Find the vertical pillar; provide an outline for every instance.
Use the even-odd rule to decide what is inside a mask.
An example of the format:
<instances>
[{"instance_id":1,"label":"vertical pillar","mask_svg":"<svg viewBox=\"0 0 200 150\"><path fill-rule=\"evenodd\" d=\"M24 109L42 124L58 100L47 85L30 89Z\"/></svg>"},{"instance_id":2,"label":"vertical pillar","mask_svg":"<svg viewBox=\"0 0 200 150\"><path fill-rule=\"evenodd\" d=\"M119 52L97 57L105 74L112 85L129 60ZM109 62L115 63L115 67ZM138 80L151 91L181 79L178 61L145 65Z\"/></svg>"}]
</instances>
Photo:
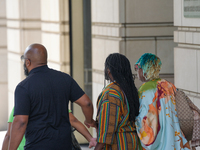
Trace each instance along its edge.
<instances>
[{"instance_id":1,"label":"vertical pillar","mask_svg":"<svg viewBox=\"0 0 200 150\"><path fill-rule=\"evenodd\" d=\"M92 98L92 62L91 39L92 38L91 35L91 2L90 0L88 1L83 1L83 27L84 45L84 78L84 85L86 94L91 98Z\"/></svg>"},{"instance_id":2,"label":"vertical pillar","mask_svg":"<svg viewBox=\"0 0 200 150\"><path fill-rule=\"evenodd\" d=\"M72 62L73 66L73 77L84 90L84 69L83 40L83 16L82 14L83 10L82 1L78 0L71 0L71 6L69 6L69 0L41 0L41 8L42 38L42 42L46 47L48 51L48 63L49 67L65 72L69 74L70 72L70 61ZM72 60L70 60L69 42L69 7L71 7L72 12L72 45L73 49L72 54ZM74 104L73 113L81 122L85 121L81 111L80 107ZM75 131L78 142L83 143L87 141Z\"/></svg>"},{"instance_id":3,"label":"vertical pillar","mask_svg":"<svg viewBox=\"0 0 200 150\"><path fill-rule=\"evenodd\" d=\"M174 25L178 27L178 28L174 33L174 41L179 44L178 45L178 46L174 48L174 63L175 81L175 85L176 87L184 90L195 104L200 108L200 25L200 11L192 8L196 8L200 6L200 2L192 0L191 1L181 0L174 0Z\"/></svg>"},{"instance_id":4,"label":"vertical pillar","mask_svg":"<svg viewBox=\"0 0 200 150\"><path fill-rule=\"evenodd\" d=\"M20 59L20 57L24 52L26 47L31 44L34 43L40 43L41 41L40 26L40 0L6 0L6 9L7 31L7 48L8 54L7 52L8 57L7 61L8 65L8 113L10 113L14 105L14 91L16 86L20 81L24 79L22 63Z\"/></svg>"},{"instance_id":5,"label":"vertical pillar","mask_svg":"<svg viewBox=\"0 0 200 150\"><path fill-rule=\"evenodd\" d=\"M42 0L41 3L41 22L42 38L41 40L47 49L48 53L48 64L50 68L52 68L68 73L70 72L70 62L69 57L70 59L69 52L69 27L68 0Z\"/></svg>"},{"instance_id":6,"label":"vertical pillar","mask_svg":"<svg viewBox=\"0 0 200 150\"><path fill-rule=\"evenodd\" d=\"M173 0L166 1L152 0L148 1L132 0L100 0L92 0L92 67L93 96L94 104L99 94L104 86L104 65L105 59L110 53L117 52L126 55L129 59L131 63L133 75L137 73L133 69L135 63L143 53L147 52L156 54L160 57L163 63L163 67L161 71L161 77L169 80L173 82L173 47L177 44L174 44L173 39L173 31L177 28L173 26ZM135 79L136 85L138 88L142 83Z\"/></svg>"},{"instance_id":7,"label":"vertical pillar","mask_svg":"<svg viewBox=\"0 0 200 150\"><path fill-rule=\"evenodd\" d=\"M7 127L8 114L7 110L8 106L7 96L8 90L7 67L7 42L6 25L6 0L1 0L0 3L0 39L0 69L1 67L0 76L0 112L0 116L1 120L0 125L0 130L5 130Z\"/></svg>"},{"instance_id":8,"label":"vertical pillar","mask_svg":"<svg viewBox=\"0 0 200 150\"><path fill-rule=\"evenodd\" d=\"M90 55L84 51L85 46L90 46L88 45L84 45L84 41L88 39L84 39L84 32L86 32L82 30L84 29L83 18L84 17L83 10L84 9L83 2L84 4L87 3L82 1L84 0L71 0L72 4L72 38L73 56L73 61L72 59L73 67L73 77L78 83L82 88L84 91L86 86L85 87L84 78L84 71L88 71L86 70L84 70L84 66L86 67L90 64L88 64L84 62L91 58L87 58L83 56ZM74 114L78 119L79 121L84 122L85 118L80 107L78 105L74 104L73 105ZM78 139L79 143L87 143L87 140L77 132L75 132L75 134Z\"/></svg>"}]
</instances>

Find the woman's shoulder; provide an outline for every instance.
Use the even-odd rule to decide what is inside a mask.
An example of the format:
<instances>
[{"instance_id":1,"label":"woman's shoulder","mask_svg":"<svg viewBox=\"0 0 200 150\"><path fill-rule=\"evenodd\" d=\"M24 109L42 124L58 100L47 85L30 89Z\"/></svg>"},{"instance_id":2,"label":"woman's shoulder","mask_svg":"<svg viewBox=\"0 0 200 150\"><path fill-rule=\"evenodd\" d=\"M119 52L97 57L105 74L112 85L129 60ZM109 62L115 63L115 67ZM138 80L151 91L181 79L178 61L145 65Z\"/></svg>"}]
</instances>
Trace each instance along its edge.
<instances>
[{"instance_id":1,"label":"woman's shoulder","mask_svg":"<svg viewBox=\"0 0 200 150\"><path fill-rule=\"evenodd\" d=\"M175 87L173 83L170 82L165 79L158 78L160 79L154 79L145 83L143 83L139 89L139 91L155 89L156 88L159 86L170 86Z\"/></svg>"},{"instance_id":2,"label":"woman's shoulder","mask_svg":"<svg viewBox=\"0 0 200 150\"><path fill-rule=\"evenodd\" d=\"M119 99L123 99L124 95L122 90L119 85L116 83L117 82L111 84L105 88L102 94L104 97L104 99L110 99L114 98L117 99L115 98Z\"/></svg>"},{"instance_id":3,"label":"woman's shoulder","mask_svg":"<svg viewBox=\"0 0 200 150\"><path fill-rule=\"evenodd\" d=\"M167 87L168 88L172 88L176 89L175 85L169 81L165 80L166 79L162 79L158 82L158 86L165 88Z\"/></svg>"},{"instance_id":4,"label":"woman's shoulder","mask_svg":"<svg viewBox=\"0 0 200 150\"><path fill-rule=\"evenodd\" d=\"M150 81L143 83L139 89L139 91L145 91L149 90L154 89L156 88L159 81L161 81L160 77L159 79L154 79Z\"/></svg>"},{"instance_id":5,"label":"woman's shoulder","mask_svg":"<svg viewBox=\"0 0 200 150\"><path fill-rule=\"evenodd\" d=\"M114 83L110 85L107 89L107 90L109 94L112 93L116 93L118 95L122 95L123 94L122 90L118 84L116 83Z\"/></svg>"},{"instance_id":6,"label":"woman's shoulder","mask_svg":"<svg viewBox=\"0 0 200 150\"><path fill-rule=\"evenodd\" d=\"M115 82L109 86L109 89L114 89L118 91L121 91L121 89L118 83Z\"/></svg>"}]
</instances>

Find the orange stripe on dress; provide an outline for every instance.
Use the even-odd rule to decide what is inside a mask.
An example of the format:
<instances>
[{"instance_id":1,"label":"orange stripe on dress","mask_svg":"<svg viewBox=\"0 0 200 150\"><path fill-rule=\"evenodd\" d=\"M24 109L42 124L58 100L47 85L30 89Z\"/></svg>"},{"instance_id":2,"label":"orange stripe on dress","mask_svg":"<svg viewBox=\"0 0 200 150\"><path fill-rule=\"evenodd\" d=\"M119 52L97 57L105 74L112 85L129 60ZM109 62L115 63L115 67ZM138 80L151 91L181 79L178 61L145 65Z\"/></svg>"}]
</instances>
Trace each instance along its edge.
<instances>
[{"instance_id":1,"label":"orange stripe on dress","mask_svg":"<svg viewBox=\"0 0 200 150\"><path fill-rule=\"evenodd\" d=\"M103 134L102 138L105 139L106 133L106 124L107 114L106 116L107 112L106 114L107 110L107 105L106 105L103 110L103 116L102 123L103 127L102 125L103 129L102 127L104 133Z\"/></svg>"},{"instance_id":2,"label":"orange stripe on dress","mask_svg":"<svg viewBox=\"0 0 200 150\"><path fill-rule=\"evenodd\" d=\"M122 144L120 144L122 149L123 148L125 147L125 146L123 134L121 133L119 137L120 139L120 143Z\"/></svg>"},{"instance_id":3,"label":"orange stripe on dress","mask_svg":"<svg viewBox=\"0 0 200 150\"><path fill-rule=\"evenodd\" d=\"M106 116L107 104L105 108L104 106L102 110L102 114L101 117L100 115L101 119L100 125L101 124L100 129L100 133L101 137L100 135L100 141L102 141L103 143L105 136L105 130L106 128L105 127L106 123L105 125L106 120ZM105 103L104 102L104 104L105 104Z\"/></svg>"}]
</instances>

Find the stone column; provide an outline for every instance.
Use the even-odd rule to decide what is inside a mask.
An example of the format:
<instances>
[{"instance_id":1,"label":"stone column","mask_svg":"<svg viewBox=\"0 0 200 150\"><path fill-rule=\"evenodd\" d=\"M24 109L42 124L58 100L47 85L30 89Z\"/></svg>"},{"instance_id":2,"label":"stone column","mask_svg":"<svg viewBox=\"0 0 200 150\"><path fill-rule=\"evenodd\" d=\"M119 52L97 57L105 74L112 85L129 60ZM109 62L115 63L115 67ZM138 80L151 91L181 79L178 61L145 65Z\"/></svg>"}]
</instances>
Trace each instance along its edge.
<instances>
[{"instance_id":1,"label":"stone column","mask_svg":"<svg viewBox=\"0 0 200 150\"><path fill-rule=\"evenodd\" d=\"M46 47L48 51L48 64L50 68L53 68L61 71L70 74L70 63L72 63L72 71L73 77L84 90L84 63L83 40L83 6L82 1L78 0L71 0L71 6L69 6L69 0L41 0L41 8L42 38L42 42ZM72 38L71 36L72 44L72 60L70 60L70 56L69 29L69 7L71 7L72 12ZM80 107L75 104L73 106L73 113L81 122L85 121ZM77 138L80 143L85 143L87 142L84 137L79 134L80 133L74 132Z\"/></svg>"},{"instance_id":2,"label":"stone column","mask_svg":"<svg viewBox=\"0 0 200 150\"><path fill-rule=\"evenodd\" d=\"M85 38L91 38L88 36L89 37L84 37L84 27L84 21L86 20L83 20L86 13L84 10L87 8L88 4L82 0L71 0L72 16L72 40L73 58L71 61L73 65L73 77L78 83L81 87L86 93L87 95L89 92L88 84L87 80L84 81L85 78L89 79L88 74L89 76L90 70L87 70L87 69L91 63L90 64L90 59L91 59L89 54L86 54L90 49L85 47L86 46L90 46L88 42L88 45L84 45L90 40ZM80 107L78 105L74 103L73 106L74 114L77 119L83 123L85 120L85 118ZM87 143L87 140L81 135L77 132L75 132L75 136L77 137L79 143ZM86 55L89 57L90 58L86 58ZM87 88L88 88L88 89L84 89Z\"/></svg>"},{"instance_id":3,"label":"stone column","mask_svg":"<svg viewBox=\"0 0 200 150\"><path fill-rule=\"evenodd\" d=\"M180 0L174 0L174 25L178 27L178 28L174 33L174 41L179 44L178 45L178 46L174 48L174 65L175 79L175 83L176 87L184 90L189 96L194 103L200 108L200 11L196 11L191 7L200 7L200 3L195 3L200 1L196 1L190 0L192 1Z\"/></svg>"},{"instance_id":4,"label":"stone column","mask_svg":"<svg viewBox=\"0 0 200 150\"><path fill-rule=\"evenodd\" d=\"M8 96L8 83L7 74L8 76L7 69L7 42L6 17L6 0L1 0L0 3L0 39L0 69L1 67L0 76L0 116L1 120L0 125L0 130L5 130L7 127L8 114L7 110L8 106L8 100L7 102Z\"/></svg>"},{"instance_id":5,"label":"stone column","mask_svg":"<svg viewBox=\"0 0 200 150\"><path fill-rule=\"evenodd\" d=\"M8 69L8 113L10 114L11 111L14 105L14 91L16 86L20 81L24 79L23 69L23 65L20 59L20 57L24 52L26 47L31 44L34 43L39 43L41 42L40 21L40 0L6 0L6 10L7 32L7 51L8 59L7 57Z\"/></svg>"},{"instance_id":6,"label":"stone column","mask_svg":"<svg viewBox=\"0 0 200 150\"><path fill-rule=\"evenodd\" d=\"M48 54L48 64L50 68L53 68L64 72L69 73L70 69L69 50L69 29L68 4L68 0L41 0L41 25L42 35L41 40L43 45L47 48Z\"/></svg>"},{"instance_id":7,"label":"stone column","mask_svg":"<svg viewBox=\"0 0 200 150\"><path fill-rule=\"evenodd\" d=\"M104 72L103 74L105 58L111 53L116 52L122 53L127 56L131 62L133 75L137 73L133 69L135 63L143 53L147 52L157 54L161 58L163 65L161 72L161 77L169 80L173 82L173 47L177 44L174 44L173 39L173 31L176 29L173 25L173 0L164 1L154 0L145 1L137 0L100 0L92 0L92 49L93 89L93 101L95 106L98 95L102 90L104 86ZM142 84L136 78L136 86L138 87Z\"/></svg>"}]
</instances>

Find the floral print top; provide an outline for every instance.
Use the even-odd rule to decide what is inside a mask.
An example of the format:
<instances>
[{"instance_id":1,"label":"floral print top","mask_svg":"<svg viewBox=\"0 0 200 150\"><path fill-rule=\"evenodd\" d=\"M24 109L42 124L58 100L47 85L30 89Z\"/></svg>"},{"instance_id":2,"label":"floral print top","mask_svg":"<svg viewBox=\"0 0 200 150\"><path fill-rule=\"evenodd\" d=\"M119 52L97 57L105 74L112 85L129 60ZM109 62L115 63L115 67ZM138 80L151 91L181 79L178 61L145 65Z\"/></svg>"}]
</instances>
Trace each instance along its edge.
<instances>
[{"instance_id":1,"label":"floral print top","mask_svg":"<svg viewBox=\"0 0 200 150\"><path fill-rule=\"evenodd\" d=\"M138 135L141 141L141 144L144 150L189 150L190 148L189 144L184 136L181 131L177 115L176 108L175 96L176 88L173 84L161 78L149 81L145 83L139 88L139 92L140 108L139 114L136 119L136 126Z\"/></svg>"}]
</instances>

